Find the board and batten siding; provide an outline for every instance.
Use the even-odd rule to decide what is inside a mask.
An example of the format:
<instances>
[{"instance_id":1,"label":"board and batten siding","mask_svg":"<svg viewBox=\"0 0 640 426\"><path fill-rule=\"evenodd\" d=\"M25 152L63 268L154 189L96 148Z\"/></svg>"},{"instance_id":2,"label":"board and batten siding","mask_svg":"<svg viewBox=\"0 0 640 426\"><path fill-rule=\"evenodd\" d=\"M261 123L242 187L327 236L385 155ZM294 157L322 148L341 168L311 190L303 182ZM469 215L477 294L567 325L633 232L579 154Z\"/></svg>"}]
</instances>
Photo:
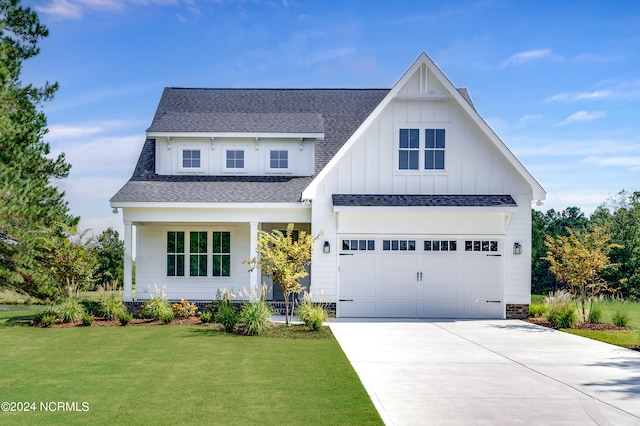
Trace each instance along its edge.
<instances>
[{"instance_id":1,"label":"board and batten siding","mask_svg":"<svg viewBox=\"0 0 640 426\"><path fill-rule=\"evenodd\" d=\"M250 257L250 229L249 224L237 223L183 223L163 224L157 223L137 227L136 288L136 297L140 300L146 300L154 296L157 288L165 290L167 297L171 300L178 300L182 298L189 300L207 301L216 299L217 290L234 290L237 299L243 299L249 289L249 273L246 265L242 262ZM188 245L188 232L193 231L206 231L209 239L208 277L188 277L188 269L189 262L187 253L185 257L185 277L167 277L166 272L167 231L185 231L185 245ZM231 277L213 277L211 270L211 236L213 231L231 231Z\"/></svg>"},{"instance_id":2,"label":"board and batten siding","mask_svg":"<svg viewBox=\"0 0 640 426\"><path fill-rule=\"evenodd\" d=\"M421 100L393 99L361 135L319 185L312 206L312 232L316 233L322 230L332 246L331 254L323 254L320 247L316 248L312 270L312 291L323 291L329 302L337 293L339 242L336 235L345 227L339 225L339 215L333 212L331 194L466 194L471 195L510 194L519 206L512 215L504 231L505 274L504 303L529 303L530 273L530 232L531 187L487 136L454 100ZM442 126L446 129L445 171L410 172L397 170L398 128ZM513 255L513 242L519 242L526 248L522 255ZM416 81L412 78L403 91L415 90ZM430 87L431 92L443 93L443 87ZM405 226L418 222L413 217ZM466 234L469 229L463 229L455 234ZM482 231L477 228L472 234ZM417 226L416 233L422 232Z\"/></svg>"},{"instance_id":3,"label":"board and batten siding","mask_svg":"<svg viewBox=\"0 0 640 426\"><path fill-rule=\"evenodd\" d=\"M179 137L171 138L170 148L166 138L158 137L156 141L156 170L159 175L169 175L193 174L202 175L258 175L279 174L298 176L312 176L314 169L315 145L313 141L307 140L303 141L288 139L261 139L256 143L255 139L245 138L218 138L212 143L209 137ZM201 151L202 169L197 171L185 171L180 169L181 153L183 149L197 149ZM290 168L285 171L272 171L268 170L269 153L271 149L288 151ZM244 169L226 169L226 150L244 150Z\"/></svg>"}]
</instances>

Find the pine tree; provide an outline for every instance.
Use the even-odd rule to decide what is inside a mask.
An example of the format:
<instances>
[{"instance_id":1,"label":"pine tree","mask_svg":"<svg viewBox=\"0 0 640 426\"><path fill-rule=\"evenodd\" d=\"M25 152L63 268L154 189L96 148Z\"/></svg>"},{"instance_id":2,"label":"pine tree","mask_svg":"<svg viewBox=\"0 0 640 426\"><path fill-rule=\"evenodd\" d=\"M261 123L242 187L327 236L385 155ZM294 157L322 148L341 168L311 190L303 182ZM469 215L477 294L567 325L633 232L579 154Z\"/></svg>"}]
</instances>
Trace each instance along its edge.
<instances>
[{"instance_id":1,"label":"pine tree","mask_svg":"<svg viewBox=\"0 0 640 426\"><path fill-rule=\"evenodd\" d=\"M29 8L20 6L20 0L0 0L0 284L15 287L35 296L48 297L54 296L56 286L42 250L43 237L65 226L74 226L79 220L71 216L63 193L54 185L53 180L67 177L70 169L63 153L56 158L50 158L50 145L43 140L47 130L46 116L40 109L43 102L51 100L57 88L57 84L46 84L42 87L35 87L31 84L23 84L20 78L23 62L39 54L38 41L48 35L48 29L40 23L37 14Z\"/></svg>"}]
</instances>

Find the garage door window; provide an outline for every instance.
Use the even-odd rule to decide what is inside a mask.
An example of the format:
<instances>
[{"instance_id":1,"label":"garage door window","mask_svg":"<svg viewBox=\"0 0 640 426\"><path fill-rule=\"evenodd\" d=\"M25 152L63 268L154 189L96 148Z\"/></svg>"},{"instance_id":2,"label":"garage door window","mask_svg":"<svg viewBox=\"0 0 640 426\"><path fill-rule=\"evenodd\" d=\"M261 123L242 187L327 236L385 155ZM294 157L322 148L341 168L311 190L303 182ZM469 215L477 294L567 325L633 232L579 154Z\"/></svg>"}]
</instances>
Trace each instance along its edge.
<instances>
[{"instance_id":1,"label":"garage door window","mask_svg":"<svg viewBox=\"0 0 640 426\"><path fill-rule=\"evenodd\" d=\"M498 241L494 240L477 240L471 241L467 240L465 243L465 251L470 252L470 251L477 252L498 252Z\"/></svg>"},{"instance_id":2,"label":"garage door window","mask_svg":"<svg viewBox=\"0 0 640 426\"><path fill-rule=\"evenodd\" d=\"M415 251L416 245L416 240L383 240L383 251Z\"/></svg>"},{"instance_id":3,"label":"garage door window","mask_svg":"<svg viewBox=\"0 0 640 426\"><path fill-rule=\"evenodd\" d=\"M349 251L375 251L375 240L342 240L342 250Z\"/></svg>"},{"instance_id":4,"label":"garage door window","mask_svg":"<svg viewBox=\"0 0 640 426\"><path fill-rule=\"evenodd\" d=\"M440 240L424 240L424 251L446 251L444 252L453 251L457 251L457 241L453 240L442 241Z\"/></svg>"}]
</instances>

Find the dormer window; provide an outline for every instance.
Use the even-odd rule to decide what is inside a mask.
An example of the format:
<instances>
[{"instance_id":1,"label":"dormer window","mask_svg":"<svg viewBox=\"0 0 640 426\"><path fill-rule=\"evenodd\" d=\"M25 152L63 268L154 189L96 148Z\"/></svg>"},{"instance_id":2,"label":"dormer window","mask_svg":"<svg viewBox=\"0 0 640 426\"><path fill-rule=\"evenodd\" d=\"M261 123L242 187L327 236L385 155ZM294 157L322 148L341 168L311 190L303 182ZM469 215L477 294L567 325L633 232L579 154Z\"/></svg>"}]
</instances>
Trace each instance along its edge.
<instances>
[{"instance_id":1,"label":"dormer window","mask_svg":"<svg viewBox=\"0 0 640 426\"><path fill-rule=\"evenodd\" d=\"M186 149L182 151L182 168L187 169L201 169L201 151L192 149Z\"/></svg>"},{"instance_id":2,"label":"dormer window","mask_svg":"<svg viewBox=\"0 0 640 426\"><path fill-rule=\"evenodd\" d=\"M270 169L285 169L285 170L289 168L289 159L288 154L289 154L287 150L270 150Z\"/></svg>"},{"instance_id":3,"label":"dormer window","mask_svg":"<svg viewBox=\"0 0 640 426\"><path fill-rule=\"evenodd\" d=\"M243 150L226 150L226 169L244 169L245 166L244 161L245 159Z\"/></svg>"}]
</instances>

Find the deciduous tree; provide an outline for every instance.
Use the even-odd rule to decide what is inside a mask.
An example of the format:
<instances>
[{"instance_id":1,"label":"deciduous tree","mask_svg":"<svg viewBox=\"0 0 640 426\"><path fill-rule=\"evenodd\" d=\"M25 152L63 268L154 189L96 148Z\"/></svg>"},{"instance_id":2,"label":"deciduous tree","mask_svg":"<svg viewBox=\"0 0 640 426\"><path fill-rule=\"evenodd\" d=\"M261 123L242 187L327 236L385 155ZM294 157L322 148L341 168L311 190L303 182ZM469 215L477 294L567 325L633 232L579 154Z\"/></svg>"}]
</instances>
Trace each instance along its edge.
<instances>
[{"instance_id":1,"label":"deciduous tree","mask_svg":"<svg viewBox=\"0 0 640 426\"><path fill-rule=\"evenodd\" d=\"M602 272L612 265L608 256L612 248L618 246L609 242L610 238L603 227L598 227L589 232L575 232L571 228L567 228L568 235L554 237L547 235L545 239L545 244L548 249L546 259L550 265L550 271L556 275L559 280L567 284L580 303L582 321L586 322L586 302L601 293L612 290L601 276Z\"/></svg>"},{"instance_id":2,"label":"deciduous tree","mask_svg":"<svg viewBox=\"0 0 640 426\"><path fill-rule=\"evenodd\" d=\"M276 229L270 233L258 231L257 257L244 261L250 265L250 271L259 266L263 275L272 279L274 283L279 283L285 302L285 308L286 324L289 325L293 310L288 299L301 291L300 280L308 275L307 268L310 264L313 242L317 240L320 235L313 236L301 230L296 241L293 237L294 224L288 224L285 234Z\"/></svg>"}]
</instances>

